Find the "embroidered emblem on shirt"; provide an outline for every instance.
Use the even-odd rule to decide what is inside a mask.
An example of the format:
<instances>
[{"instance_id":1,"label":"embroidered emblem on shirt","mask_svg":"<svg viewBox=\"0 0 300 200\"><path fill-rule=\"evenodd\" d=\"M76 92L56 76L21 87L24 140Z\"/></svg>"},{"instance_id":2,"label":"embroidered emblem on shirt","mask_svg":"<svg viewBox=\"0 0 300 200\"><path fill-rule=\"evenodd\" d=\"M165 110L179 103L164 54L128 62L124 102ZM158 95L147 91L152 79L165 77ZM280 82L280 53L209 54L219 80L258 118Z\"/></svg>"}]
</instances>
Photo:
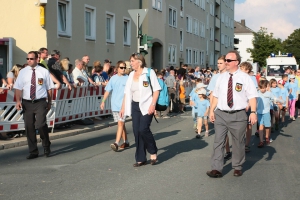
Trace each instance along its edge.
<instances>
[{"instance_id":1,"label":"embroidered emblem on shirt","mask_svg":"<svg viewBox=\"0 0 300 200\"><path fill-rule=\"evenodd\" d=\"M39 85L43 85L43 78L38 78L38 83Z\"/></svg>"},{"instance_id":2,"label":"embroidered emblem on shirt","mask_svg":"<svg viewBox=\"0 0 300 200\"><path fill-rule=\"evenodd\" d=\"M147 81L143 81L143 85L144 87L148 87L149 86L149 82Z\"/></svg>"},{"instance_id":3,"label":"embroidered emblem on shirt","mask_svg":"<svg viewBox=\"0 0 300 200\"><path fill-rule=\"evenodd\" d=\"M242 89L243 84L237 83L236 82L235 90L238 92L240 92Z\"/></svg>"}]
</instances>

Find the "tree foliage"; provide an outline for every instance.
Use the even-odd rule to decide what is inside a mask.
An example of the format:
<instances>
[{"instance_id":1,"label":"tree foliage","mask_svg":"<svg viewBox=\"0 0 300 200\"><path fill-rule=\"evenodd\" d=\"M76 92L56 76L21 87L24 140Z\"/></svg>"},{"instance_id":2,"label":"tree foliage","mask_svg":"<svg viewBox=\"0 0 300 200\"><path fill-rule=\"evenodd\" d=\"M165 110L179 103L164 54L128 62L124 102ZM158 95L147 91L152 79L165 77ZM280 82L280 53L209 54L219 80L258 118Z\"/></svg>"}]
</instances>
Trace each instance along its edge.
<instances>
[{"instance_id":1,"label":"tree foliage","mask_svg":"<svg viewBox=\"0 0 300 200\"><path fill-rule=\"evenodd\" d=\"M253 58L253 62L258 62L261 66L265 66L267 57L272 53L278 54L279 51L283 52L284 49L282 43L281 39L273 37L273 33L269 33L267 32L267 28L261 27L259 31L253 33L254 37L252 41L253 47L246 50L251 53L251 57Z\"/></svg>"},{"instance_id":2,"label":"tree foliage","mask_svg":"<svg viewBox=\"0 0 300 200\"><path fill-rule=\"evenodd\" d=\"M287 39L282 42L285 52L292 53L295 57L298 64L300 60L300 29L296 29Z\"/></svg>"}]
</instances>

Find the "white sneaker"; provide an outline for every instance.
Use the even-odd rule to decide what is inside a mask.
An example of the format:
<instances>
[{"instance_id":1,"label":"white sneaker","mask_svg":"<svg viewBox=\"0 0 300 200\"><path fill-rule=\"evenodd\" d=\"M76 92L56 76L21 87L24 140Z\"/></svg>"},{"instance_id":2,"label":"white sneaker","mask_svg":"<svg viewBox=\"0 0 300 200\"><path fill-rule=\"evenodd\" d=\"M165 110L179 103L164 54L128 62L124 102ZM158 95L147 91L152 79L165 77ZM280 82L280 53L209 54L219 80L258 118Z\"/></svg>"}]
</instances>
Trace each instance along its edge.
<instances>
[{"instance_id":1,"label":"white sneaker","mask_svg":"<svg viewBox=\"0 0 300 200\"><path fill-rule=\"evenodd\" d=\"M271 137L270 140L269 140L271 144L273 141L273 139Z\"/></svg>"}]
</instances>

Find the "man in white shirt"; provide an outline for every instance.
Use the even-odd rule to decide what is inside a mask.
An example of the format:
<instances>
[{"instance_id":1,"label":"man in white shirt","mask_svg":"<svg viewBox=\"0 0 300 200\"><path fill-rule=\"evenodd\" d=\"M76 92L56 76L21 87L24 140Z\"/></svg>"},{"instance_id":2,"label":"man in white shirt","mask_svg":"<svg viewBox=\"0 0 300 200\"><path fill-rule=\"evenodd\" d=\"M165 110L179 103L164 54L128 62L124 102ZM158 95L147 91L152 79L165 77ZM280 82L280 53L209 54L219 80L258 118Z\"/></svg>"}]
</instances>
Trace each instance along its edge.
<instances>
[{"instance_id":1,"label":"man in white shirt","mask_svg":"<svg viewBox=\"0 0 300 200\"><path fill-rule=\"evenodd\" d=\"M225 60L227 72L222 73L217 80L216 85L213 91L212 104L210 110L210 119L215 125L215 137L213 150L213 154L211 158L211 170L206 173L209 177L216 178L222 177L222 172L224 164L224 152L225 140L228 130L232 135L232 166L234 169L233 175L237 177L242 176L242 165L245 161L245 132L248 121L253 125L257 121L256 108L256 98L258 95L254 84L249 75L239 70L238 66L241 60L241 58L237 51L230 51L226 56ZM248 100L251 108L251 113L248 119L245 109L248 105Z\"/></svg>"},{"instance_id":2,"label":"man in white shirt","mask_svg":"<svg viewBox=\"0 0 300 200\"><path fill-rule=\"evenodd\" d=\"M75 62L75 67L72 73L74 81L74 82L76 85L80 85L84 83L88 83L88 80L83 73L82 68L83 70L83 64L84 64L82 60L80 59L76 59Z\"/></svg>"},{"instance_id":3,"label":"man in white shirt","mask_svg":"<svg viewBox=\"0 0 300 200\"><path fill-rule=\"evenodd\" d=\"M50 74L48 70L38 65L38 56L37 52L30 51L27 56L27 62L28 66L21 70L16 81L14 85L16 100L16 108L19 110L23 109L23 116L25 125L25 129L29 148L29 156L27 156L27 159L32 159L37 158L39 153L37 145L36 133L36 129L39 131L40 137L42 140L42 144L44 148L44 154L47 158L51 152L50 148L51 142L50 142L48 129L47 120L46 116L48 111L51 107L52 95L52 88L54 88L54 85L50 78ZM23 95L21 104L21 94Z\"/></svg>"}]
</instances>

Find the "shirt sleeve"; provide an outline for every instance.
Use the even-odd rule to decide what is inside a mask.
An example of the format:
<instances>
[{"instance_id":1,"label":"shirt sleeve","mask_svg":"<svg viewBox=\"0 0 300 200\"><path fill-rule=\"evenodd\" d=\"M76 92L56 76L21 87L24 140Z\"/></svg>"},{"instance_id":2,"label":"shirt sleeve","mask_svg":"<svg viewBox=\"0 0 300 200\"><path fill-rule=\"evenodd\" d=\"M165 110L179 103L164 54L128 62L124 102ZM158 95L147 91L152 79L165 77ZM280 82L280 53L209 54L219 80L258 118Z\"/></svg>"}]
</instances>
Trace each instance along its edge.
<instances>
[{"instance_id":1,"label":"shirt sleeve","mask_svg":"<svg viewBox=\"0 0 300 200\"><path fill-rule=\"evenodd\" d=\"M217 98L218 98L219 93L219 89L220 81L221 78L218 78L216 82L215 87L213 89L213 96Z\"/></svg>"},{"instance_id":2,"label":"shirt sleeve","mask_svg":"<svg viewBox=\"0 0 300 200\"><path fill-rule=\"evenodd\" d=\"M19 73L18 77L15 82L13 86L14 89L23 90L23 81L22 83L23 77L22 79L23 75L24 70L22 73L22 69Z\"/></svg>"},{"instance_id":3,"label":"shirt sleeve","mask_svg":"<svg viewBox=\"0 0 300 200\"><path fill-rule=\"evenodd\" d=\"M14 74L10 71L9 73L8 71L7 78L14 78ZM2 79L2 76L0 76L0 79Z\"/></svg>"},{"instance_id":4,"label":"shirt sleeve","mask_svg":"<svg viewBox=\"0 0 300 200\"><path fill-rule=\"evenodd\" d=\"M161 88L157 79L157 77L154 71L154 70L151 69L150 72L150 77L151 83L153 90L153 92L161 90Z\"/></svg>"},{"instance_id":5,"label":"shirt sleeve","mask_svg":"<svg viewBox=\"0 0 300 200\"><path fill-rule=\"evenodd\" d=\"M105 88L105 91L109 91L108 92L112 91L112 82L114 81L113 77L108 83Z\"/></svg>"},{"instance_id":6,"label":"shirt sleeve","mask_svg":"<svg viewBox=\"0 0 300 200\"><path fill-rule=\"evenodd\" d=\"M250 99L258 97L257 90L253 81L250 76L246 76L245 78L247 79L245 81L247 85L246 90L246 95L248 99Z\"/></svg>"},{"instance_id":7,"label":"shirt sleeve","mask_svg":"<svg viewBox=\"0 0 300 200\"><path fill-rule=\"evenodd\" d=\"M47 80L46 89L49 90L55 88L55 87L52 80L51 79L49 71L47 71L46 74L46 82Z\"/></svg>"}]
</instances>

